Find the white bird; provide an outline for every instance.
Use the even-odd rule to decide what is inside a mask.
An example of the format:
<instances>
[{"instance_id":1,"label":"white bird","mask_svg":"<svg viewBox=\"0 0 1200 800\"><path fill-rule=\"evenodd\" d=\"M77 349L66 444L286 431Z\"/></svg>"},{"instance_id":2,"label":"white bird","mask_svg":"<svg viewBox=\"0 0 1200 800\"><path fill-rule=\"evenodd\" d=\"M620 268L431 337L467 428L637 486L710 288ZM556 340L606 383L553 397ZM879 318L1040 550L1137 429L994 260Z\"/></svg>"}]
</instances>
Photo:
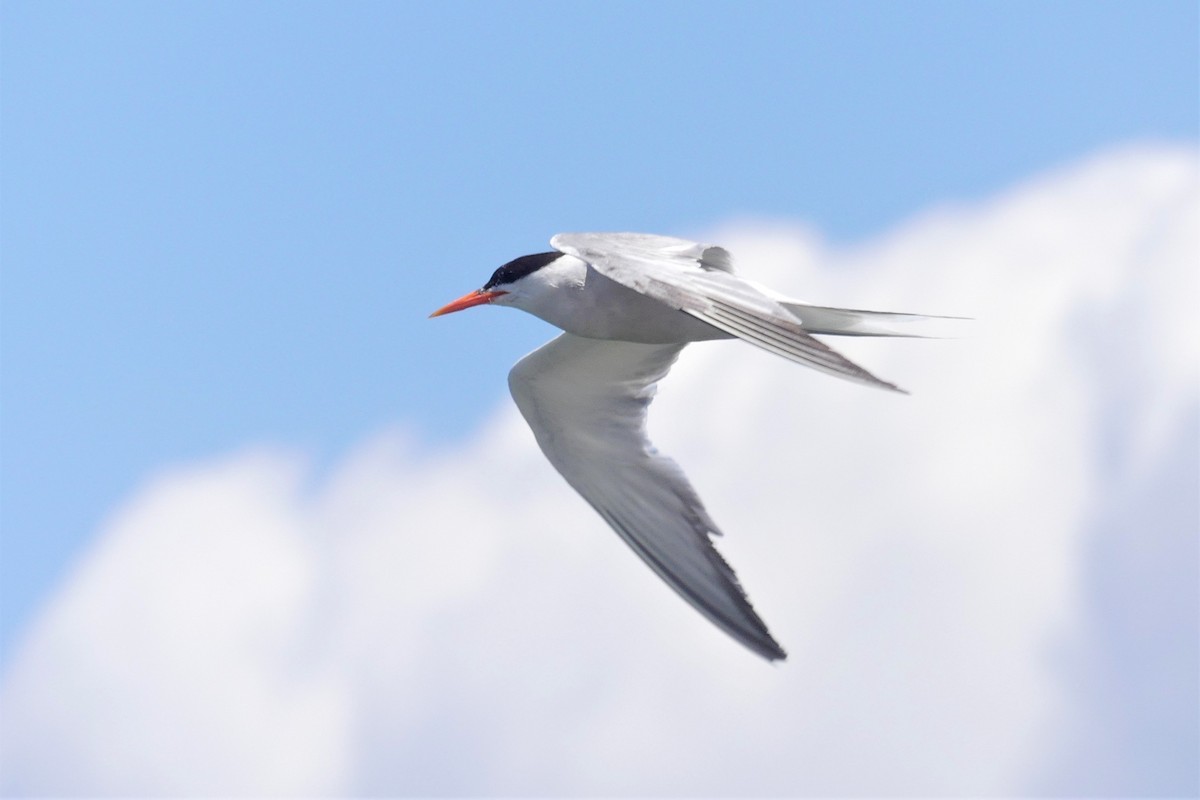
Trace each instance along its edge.
<instances>
[{"instance_id":1,"label":"white bird","mask_svg":"<svg viewBox=\"0 0 1200 800\"><path fill-rule=\"evenodd\" d=\"M508 376L511 393L546 457L565 479L666 583L729 635L768 660L786 658L710 538L721 533L677 463L658 453L645 434L645 419L655 389L687 342L736 337L795 362L865 384L901 392L814 338L811 334L913 336L903 326L932 317L815 306L791 300L734 274L730 254L723 248L665 236L627 233L572 233L552 237L554 251L520 257L499 267L483 287L433 312L437 316L484 304L510 306L529 312L566 332L518 361Z\"/></svg>"}]
</instances>

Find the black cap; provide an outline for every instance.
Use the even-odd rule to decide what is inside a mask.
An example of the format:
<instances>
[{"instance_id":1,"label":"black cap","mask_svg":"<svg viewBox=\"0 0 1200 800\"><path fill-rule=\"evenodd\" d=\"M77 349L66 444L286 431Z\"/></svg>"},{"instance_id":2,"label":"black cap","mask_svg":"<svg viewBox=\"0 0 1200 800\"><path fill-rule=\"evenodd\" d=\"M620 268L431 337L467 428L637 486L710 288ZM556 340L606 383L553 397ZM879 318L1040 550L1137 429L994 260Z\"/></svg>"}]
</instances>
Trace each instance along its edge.
<instances>
[{"instance_id":1,"label":"black cap","mask_svg":"<svg viewBox=\"0 0 1200 800\"><path fill-rule=\"evenodd\" d=\"M498 285L510 284L542 268L563 255L560 251L547 252L519 257L505 264L496 270L482 289L489 290Z\"/></svg>"}]
</instances>

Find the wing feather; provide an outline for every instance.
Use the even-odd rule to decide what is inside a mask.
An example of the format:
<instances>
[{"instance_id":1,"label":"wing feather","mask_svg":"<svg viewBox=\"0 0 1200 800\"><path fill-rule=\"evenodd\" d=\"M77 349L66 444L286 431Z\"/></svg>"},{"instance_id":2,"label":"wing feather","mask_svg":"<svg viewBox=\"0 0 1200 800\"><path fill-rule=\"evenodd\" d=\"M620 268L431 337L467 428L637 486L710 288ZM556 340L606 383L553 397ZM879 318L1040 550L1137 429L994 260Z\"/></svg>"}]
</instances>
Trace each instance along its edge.
<instances>
[{"instance_id":1,"label":"wing feather","mask_svg":"<svg viewBox=\"0 0 1200 800\"><path fill-rule=\"evenodd\" d=\"M702 320L719 329L777 355L839 377L895 391L904 391L876 376L807 333L798 319L776 300L733 273L730 255L723 249L675 238L644 234L608 233L572 233L553 236L551 247L581 259L612 280Z\"/></svg>"},{"instance_id":2,"label":"wing feather","mask_svg":"<svg viewBox=\"0 0 1200 800\"><path fill-rule=\"evenodd\" d=\"M518 362L508 376L512 395L548 460L568 482L667 584L727 633L768 660L787 657L750 604L735 574L713 546L710 536L720 533L677 463L658 453L645 434L646 412L658 381L668 372L683 344L654 345L589 339L564 333Z\"/></svg>"}]
</instances>

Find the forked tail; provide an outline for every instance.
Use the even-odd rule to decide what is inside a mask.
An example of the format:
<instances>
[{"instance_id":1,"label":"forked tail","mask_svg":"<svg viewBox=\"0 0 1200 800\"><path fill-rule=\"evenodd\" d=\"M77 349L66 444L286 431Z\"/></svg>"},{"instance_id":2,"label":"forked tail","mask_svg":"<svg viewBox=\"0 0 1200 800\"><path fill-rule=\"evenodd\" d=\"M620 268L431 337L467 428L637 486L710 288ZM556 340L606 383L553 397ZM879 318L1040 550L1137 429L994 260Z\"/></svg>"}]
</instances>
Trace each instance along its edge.
<instances>
[{"instance_id":1,"label":"forked tail","mask_svg":"<svg viewBox=\"0 0 1200 800\"><path fill-rule=\"evenodd\" d=\"M964 326L971 318L860 310L819 306L783 300L780 304L799 320L807 333L829 335L926 338L954 338L965 334Z\"/></svg>"}]
</instances>

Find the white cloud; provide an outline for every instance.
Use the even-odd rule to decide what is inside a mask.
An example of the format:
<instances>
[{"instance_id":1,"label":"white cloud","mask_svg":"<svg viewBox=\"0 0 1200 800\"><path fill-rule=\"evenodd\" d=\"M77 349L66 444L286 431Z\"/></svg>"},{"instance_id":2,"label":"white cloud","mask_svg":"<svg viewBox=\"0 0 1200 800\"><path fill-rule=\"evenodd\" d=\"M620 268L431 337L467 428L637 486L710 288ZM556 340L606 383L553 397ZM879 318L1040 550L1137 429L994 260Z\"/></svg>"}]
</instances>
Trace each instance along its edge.
<instances>
[{"instance_id":1,"label":"white cloud","mask_svg":"<svg viewBox=\"0 0 1200 800\"><path fill-rule=\"evenodd\" d=\"M401 432L379 434L313 487L304 460L282 452L251 452L167 472L150 481L101 531L94 549L28 635L3 682L2 787L8 794L963 794L1196 788L1196 719L1173 702L1194 684L1196 615L1178 606L1195 595L1197 364L1197 159L1186 150L1119 151L1044 177L979 206L936 210L863 247L837 251L797 228L736 226L707 237L731 247L744 274L820 303L977 316L973 338L948 341L836 341L837 347L914 393L903 398L828 379L730 341L691 347L663 387L650 419L656 442L683 464L728 535L720 545L791 659L771 667L737 646L664 588L544 462L516 412L506 403L475 439L453 450L423 452ZM1121 748L1134 734L1166 725L1184 745L1162 760ZM1128 667L1140 647L1153 665Z\"/></svg>"}]
</instances>

